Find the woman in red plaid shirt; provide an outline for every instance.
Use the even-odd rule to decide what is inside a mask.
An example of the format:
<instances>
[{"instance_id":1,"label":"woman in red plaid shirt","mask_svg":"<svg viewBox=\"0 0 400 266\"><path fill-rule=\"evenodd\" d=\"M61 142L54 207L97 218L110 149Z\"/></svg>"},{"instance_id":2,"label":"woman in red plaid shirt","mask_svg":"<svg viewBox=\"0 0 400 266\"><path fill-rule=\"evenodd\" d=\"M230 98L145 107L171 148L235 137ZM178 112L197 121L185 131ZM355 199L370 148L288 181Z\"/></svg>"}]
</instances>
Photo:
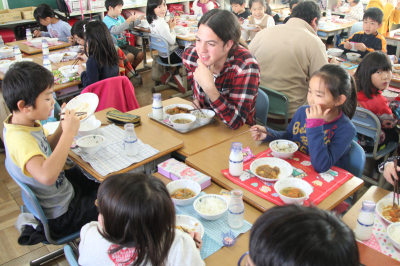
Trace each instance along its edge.
<instances>
[{"instance_id":1,"label":"woman in red plaid shirt","mask_svg":"<svg viewBox=\"0 0 400 266\"><path fill-rule=\"evenodd\" d=\"M186 48L183 57L183 62L187 69L188 74L188 78L194 92L195 104L202 107L211 107L221 119L225 123L232 129L238 129L244 124L255 125L255 105L259 83L260 71L258 63L255 58L249 51L239 44L241 34L240 25L237 18L229 11L218 9L208 11L201 19L196 37L196 45Z\"/></svg>"}]
</instances>

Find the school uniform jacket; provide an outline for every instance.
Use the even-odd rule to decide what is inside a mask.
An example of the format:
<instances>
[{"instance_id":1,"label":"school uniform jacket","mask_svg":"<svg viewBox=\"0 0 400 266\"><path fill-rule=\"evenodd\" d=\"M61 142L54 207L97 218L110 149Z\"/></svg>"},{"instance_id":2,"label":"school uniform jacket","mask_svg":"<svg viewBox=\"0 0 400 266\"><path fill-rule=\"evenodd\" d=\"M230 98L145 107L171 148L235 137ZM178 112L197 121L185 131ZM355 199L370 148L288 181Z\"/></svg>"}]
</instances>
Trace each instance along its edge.
<instances>
[{"instance_id":1,"label":"school uniform jacket","mask_svg":"<svg viewBox=\"0 0 400 266\"><path fill-rule=\"evenodd\" d=\"M364 52L358 50L357 53L361 54L362 58L370 52L372 52L380 50L386 53L387 51L386 47L387 47L386 39L376 31L375 34L366 35L363 30L358 32L354 33L350 38L343 42L337 47L345 51L345 53L353 51L344 48L344 44L347 40L349 42L364 43L367 48L368 49Z\"/></svg>"}]
</instances>

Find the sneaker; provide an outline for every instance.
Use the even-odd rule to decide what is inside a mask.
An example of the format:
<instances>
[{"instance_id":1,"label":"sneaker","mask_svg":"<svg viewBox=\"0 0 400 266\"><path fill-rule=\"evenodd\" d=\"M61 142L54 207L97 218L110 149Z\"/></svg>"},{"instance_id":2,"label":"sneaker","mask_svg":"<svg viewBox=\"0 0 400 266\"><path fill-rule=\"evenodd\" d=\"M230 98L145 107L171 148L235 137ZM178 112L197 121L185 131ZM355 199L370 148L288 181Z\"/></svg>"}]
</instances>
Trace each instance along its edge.
<instances>
[{"instance_id":1,"label":"sneaker","mask_svg":"<svg viewBox=\"0 0 400 266\"><path fill-rule=\"evenodd\" d=\"M178 74L174 76L174 79L177 85L178 85L178 89L181 93L185 93L186 92L186 88L183 87L183 81L182 77Z\"/></svg>"},{"instance_id":2,"label":"sneaker","mask_svg":"<svg viewBox=\"0 0 400 266\"><path fill-rule=\"evenodd\" d=\"M133 77L133 78L138 79L142 79L142 76L136 72L135 73Z\"/></svg>"},{"instance_id":3,"label":"sneaker","mask_svg":"<svg viewBox=\"0 0 400 266\"><path fill-rule=\"evenodd\" d=\"M162 77L161 75L160 81L162 84L166 84L171 78L172 77L172 73L169 71L167 71Z\"/></svg>"}]
</instances>

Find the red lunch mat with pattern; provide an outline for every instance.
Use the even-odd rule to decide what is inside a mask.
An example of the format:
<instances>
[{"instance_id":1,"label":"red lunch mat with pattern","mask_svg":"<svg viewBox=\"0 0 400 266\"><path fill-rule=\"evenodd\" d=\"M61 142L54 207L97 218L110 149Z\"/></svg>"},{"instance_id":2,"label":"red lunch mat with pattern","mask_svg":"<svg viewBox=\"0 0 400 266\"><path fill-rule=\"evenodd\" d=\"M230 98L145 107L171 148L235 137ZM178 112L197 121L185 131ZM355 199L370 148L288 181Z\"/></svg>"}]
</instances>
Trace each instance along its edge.
<instances>
[{"instance_id":1,"label":"red lunch mat with pattern","mask_svg":"<svg viewBox=\"0 0 400 266\"><path fill-rule=\"evenodd\" d=\"M285 160L292 165L293 169L292 177L301 178L309 183L313 187L313 191L309 197L308 202L317 205L347 181L353 177L352 174L340 168L334 166L325 173L317 173L313 168L311 164L310 157L300 152L296 151L292 158ZM285 205L274 189L274 182L269 182L258 179L257 177L245 171L241 177L234 177L229 174L229 168L221 171L223 175L236 184L258 196L271 202L277 205ZM251 164L255 159L265 157L273 157L271 149L267 149L267 150L258 154L255 158L244 163L243 168L244 171L249 170Z\"/></svg>"}]
</instances>

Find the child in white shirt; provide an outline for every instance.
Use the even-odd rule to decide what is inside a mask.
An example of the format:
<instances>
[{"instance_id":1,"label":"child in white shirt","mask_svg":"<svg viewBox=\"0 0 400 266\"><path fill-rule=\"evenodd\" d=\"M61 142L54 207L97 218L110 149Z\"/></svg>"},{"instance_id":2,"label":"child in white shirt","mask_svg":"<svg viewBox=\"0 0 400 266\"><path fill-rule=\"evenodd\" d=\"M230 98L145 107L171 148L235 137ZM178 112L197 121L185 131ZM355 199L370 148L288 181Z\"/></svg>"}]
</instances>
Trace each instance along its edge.
<instances>
[{"instance_id":1,"label":"child in white shirt","mask_svg":"<svg viewBox=\"0 0 400 266\"><path fill-rule=\"evenodd\" d=\"M356 21L360 21L363 19L364 11L363 4L359 1L361 0L346 0L346 4L345 2L343 5L342 0L339 0L336 7L336 10L340 11L339 7L345 7L349 8L341 13L344 13L345 15L345 19Z\"/></svg>"},{"instance_id":2,"label":"child in white shirt","mask_svg":"<svg viewBox=\"0 0 400 266\"><path fill-rule=\"evenodd\" d=\"M257 26L257 28L253 30L247 30L242 28L242 36L244 40L253 39L258 32L267 27L275 26L275 22L272 16L265 14L267 6L266 5L265 0L250 0L249 3L250 10L252 14L249 19L249 23L248 24Z\"/></svg>"}]
</instances>

